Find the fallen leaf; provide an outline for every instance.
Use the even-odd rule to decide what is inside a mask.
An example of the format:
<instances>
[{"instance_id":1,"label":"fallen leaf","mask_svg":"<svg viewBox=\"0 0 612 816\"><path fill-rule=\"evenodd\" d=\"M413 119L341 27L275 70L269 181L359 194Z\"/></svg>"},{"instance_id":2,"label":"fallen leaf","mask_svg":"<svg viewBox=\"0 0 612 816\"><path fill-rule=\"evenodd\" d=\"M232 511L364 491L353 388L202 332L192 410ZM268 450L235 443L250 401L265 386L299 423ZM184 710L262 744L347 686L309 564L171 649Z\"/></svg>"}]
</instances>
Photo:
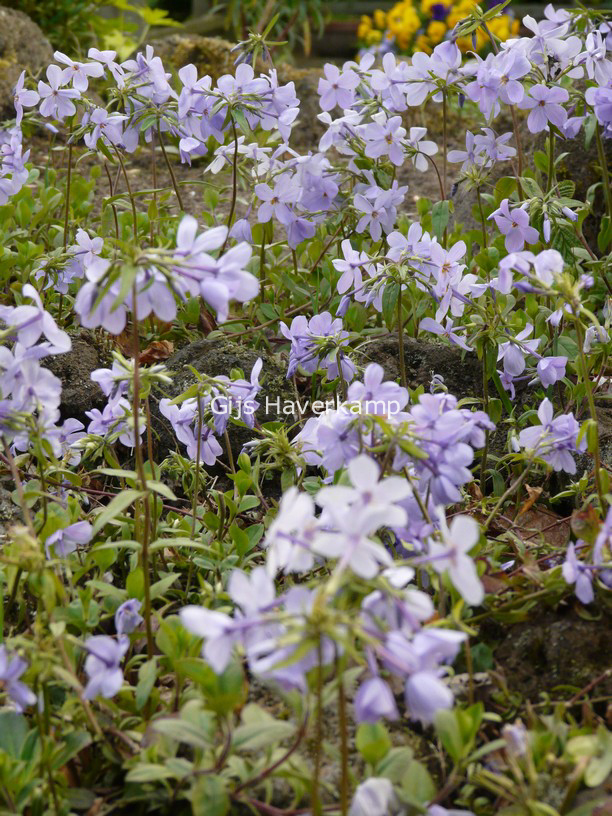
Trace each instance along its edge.
<instances>
[{"instance_id":1,"label":"fallen leaf","mask_svg":"<svg viewBox=\"0 0 612 816\"><path fill-rule=\"evenodd\" d=\"M528 495L528 498L523 504L519 510L517 516L517 518L521 516L531 509L531 508L541 495L542 493L542 488L540 487L533 488L527 484L525 487Z\"/></svg>"},{"instance_id":2,"label":"fallen leaf","mask_svg":"<svg viewBox=\"0 0 612 816\"><path fill-rule=\"evenodd\" d=\"M200 327L205 337L206 336L218 328L216 320L213 314L207 310L202 302L200 309L200 315L199 319Z\"/></svg>"},{"instance_id":3,"label":"fallen leaf","mask_svg":"<svg viewBox=\"0 0 612 816\"><path fill-rule=\"evenodd\" d=\"M171 341L165 340L158 341L154 341L145 349L141 353L139 357L140 364L150 364L166 360L174 352L174 345Z\"/></svg>"}]
</instances>

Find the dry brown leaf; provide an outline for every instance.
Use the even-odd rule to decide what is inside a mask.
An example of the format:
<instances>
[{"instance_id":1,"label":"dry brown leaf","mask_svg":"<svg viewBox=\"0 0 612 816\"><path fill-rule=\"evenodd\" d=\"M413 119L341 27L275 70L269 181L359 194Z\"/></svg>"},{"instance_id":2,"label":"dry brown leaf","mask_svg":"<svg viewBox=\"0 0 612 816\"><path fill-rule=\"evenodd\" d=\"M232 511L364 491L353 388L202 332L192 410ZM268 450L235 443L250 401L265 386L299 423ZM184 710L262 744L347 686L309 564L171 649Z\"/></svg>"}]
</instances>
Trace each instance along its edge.
<instances>
[{"instance_id":1,"label":"dry brown leaf","mask_svg":"<svg viewBox=\"0 0 612 816\"><path fill-rule=\"evenodd\" d=\"M150 364L166 360L174 352L174 345L171 341L165 340L158 341L154 341L145 349L141 353L139 357L140 364Z\"/></svg>"},{"instance_id":2,"label":"dry brown leaf","mask_svg":"<svg viewBox=\"0 0 612 816\"><path fill-rule=\"evenodd\" d=\"M218 328L216 320L213 314L207 310L202 302L200 309L200 316L199 321L202 332L206 336Z\"/></svg>"},{"instance_id":3,"label":"dry brown leaf","mask_svg":"<svg viewBox=\"0 0 612 816\"><path fill-rule=\"evenodd\" d=\"M517 514L517 518L521 516L531 509L534 504L540 497L542 493L542 487L536 487L534 488L528 485L524 485L528 495L528 499L522 504Z\"/></svg>"}]
</instances>

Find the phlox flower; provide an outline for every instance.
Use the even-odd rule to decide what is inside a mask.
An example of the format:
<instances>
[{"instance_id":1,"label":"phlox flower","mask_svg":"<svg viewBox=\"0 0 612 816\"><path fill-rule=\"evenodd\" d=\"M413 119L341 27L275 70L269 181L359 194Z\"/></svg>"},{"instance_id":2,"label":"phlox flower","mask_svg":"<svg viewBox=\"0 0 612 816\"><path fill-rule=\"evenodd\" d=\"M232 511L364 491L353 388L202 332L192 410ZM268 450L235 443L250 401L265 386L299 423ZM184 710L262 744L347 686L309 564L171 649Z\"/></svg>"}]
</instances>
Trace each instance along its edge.
<instances>
[{"instance_id":1,"label":"phlox flower","mask_svg":"<svg viewBox=\"0 0 612 816\"><path fill-rule=\"evenodd\" d=\"M0 644L0 687L5 690L15 709L19 712L23 711L27 707L36 704L37 699L35 694L19 679L28 668L27 662L17 655L11 656L4 644Z\"/></svg>"},{"instance_id":2,"label":"phlox flower","mask_svg":"<svg viewBox=\"0 0 612 816\"><path fill-rule=\"evenodd\" d=\"M329 111L338 106L342 109L350 108L355 98L355 90L360 81L358 75L350 69L341 71L337 66L327 63L324 67L324 77L319 78L318 89L320 107L324 111Z\"/></svg>"},{"instance_id":3,"label":"phlox flower","mask_svg":"<svg viewBox=\"0 0 612 816\"><path fill-rule=\"evenodd\" d=\"M499 230L505 237L505 246L508 252L517 252L524 248L525 243L534 244L538 242L539 238L538 231L529 225L529 216L524 207L517 207L510 211L508 199L504 199L497 210L488 216L489 220L494 219Z\"/></svg>"},{"instance_id":4,"label":"phlox flower","mask_svg":"<svg viewBox=\"0 0 612 816\"><path fill-rule=\"evenodd\" d=\"M551 87L541 84L532 87L521 103L521 108L530 110L527 123L529 129L533 134L548 129L549 123L561 129L567 120L567 112L561 105L569 100L568 90L558 87Z\"/></svg>"},{"instance_id":5,"label":"phlox flower","mask_svg":"<svg viewBox=\"0 0 612 816\"><path fill-rule=\"evenodd\" d=\"M85 671L89 678L83 696L87 701L99 696L111 698L119 692L123 683L123 673L120 664L129 647L129 639L125 636L120 636L117 640L104 634L87 638L84 645L88 653L84 666Z\"/></svg>"},{"instance_id":6,"label":"phlox flower","mask_svg":"<svg viewBox=\"0 0 612 816\"><path fill-rule=\"evenodd\" d=\"M563 577L568 584L574 584L576 597L584 604L590 604L594 599L594 592L592 584L592 569L577 558L575 545L572 541L568 546L565 560L562 566L562 573ZM578 541L578 545L585 542Z\"/></svg>"},{"instance_id":7,"label":"phlox flower","mask_svg":"<svg viewBox=\"0 0 612 816\"><path fill-rule=\"evenodd\" d=\"M478 541L480 536L480 529L476 521L468 516L455 516L449 528L444 512L440 508L438 515L441 540L431 537L428 543L428 551L432 566L439 573L447 572L452 583L469 605L478 606L484 598L484 589L478 575L474 561L468 553Z\"/></svg>"},{"instance_id":8,"label":"phlox flower","mask_svg":"<svg viewBox=\"0 0 612 816\"><path fill-rule=\"evenodd\" d=\"M574 417L573 413L563 414L554 419L552 403L546 398L542 402L538 410L538 417L541 424L527 428L521 431L518 438L519 446L535 453L557 471L564 471L571 474L576 473L576 464L572 453L586 451L586 438L581 439L580 443L577 442L580 429L579 424Z\"/></svg>"},{"instance_id":9,"label":"phlox flower","mask_svg":"<svg viewBox=\"0 0 612 816\"><path fill-rule=\"evenodd\" d=\"M39 111L41 115L46 118L52 117L62 121L66 116L71 116L76 112L76 108L72 100L80 98L80 91L76 88L64 88L65 82L63 71L56 65L49 65L46 72L48 83L38 81L38 93L41 100Z\"/></svg>"},{"instance_id":10,"label":"phlox flower","mask_svg":"<svg viewBox=\"0 0 612 816\"><path fill-rule=\"evenodd\" d=\"M24 107L32 107L38 104L40 99L39 95L35 90L24 89L25 79L25 71L22 71L14 88L13 93L13 100L17 115L16 118L16 125L19 126L22 120Z\"/></svg>"}]
</instances>

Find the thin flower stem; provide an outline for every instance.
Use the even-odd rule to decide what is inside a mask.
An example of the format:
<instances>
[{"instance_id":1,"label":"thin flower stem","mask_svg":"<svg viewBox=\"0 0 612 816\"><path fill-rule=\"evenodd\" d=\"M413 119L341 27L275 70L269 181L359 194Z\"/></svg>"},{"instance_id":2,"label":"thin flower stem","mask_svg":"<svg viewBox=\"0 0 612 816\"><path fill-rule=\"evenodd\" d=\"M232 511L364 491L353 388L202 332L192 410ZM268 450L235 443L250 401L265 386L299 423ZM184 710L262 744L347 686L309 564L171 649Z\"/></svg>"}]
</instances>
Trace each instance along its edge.
<instances>
[{"instance_id":1,"label":"thin flower stem","mask_svg":"<svg viewBox=\"0 0 612 816\"><path fill-rule=\"evenodd\" d=\"M442 174L443 184L444 198L446 198L447 188L447 112L447 93L445 88L442 92L442 104L443 126L443 170Z\"/></svg>"},{"instance_id":2,"label":"thin flower stem","mask_svg":"<svg viewBox=\"0 0 612 816\"><path fill-rule=\"evenodd\" d=\"M521 474L509 487L498 500L486 520L482 528L483 532L486 532L497 513L502 506L521 486L527 477L536 454L536 452L534 451Z\"/></svg>"},{"instance_id":3,"label":"thin flower stem","mask_svg":"<svg viewBox=\"0 0 612 816\"><path fill-rule=\"evenodd\" d=\"M599 123L596 123L595 130L596 143L602 178L604 194L608 216L610 220L610 224L612 224L612 192L607 160L600 129Z\"/></svg>"},{"instance_id":4,"label":"thin flower stem","mask_svg":"<svg viewBox=\"0 0 612 816\"><path fill-rule=\"evenodd\" d=\"M317 647L316 690L315 688L316 702L316 723L314 757L314 765L312 785L312 792L311 803L313 816L321 816L320 779L322 764L323 720L323 653L321 636L319 635Z\"/></svg>"},{"instance_id":5,"label":"thin flower stem","mask_svg":"<svg viewBox=\"0 0 612 816\"><path fill-rule=\"evenodd\" d=\"M584 350L584 335L580 318L575 320L579 354L580 372L586 394L589 411L592 420L597 424L597 414L594 400L592 383L589 374L588 364ZM595 436L595 448L593 452L594 459L595 481L598 496L602 512L604 512L607 506L600 472L601 468L601 455L598 431Z\"/></svg>"},{"instance_id":6,"label":"thin flower stem","mask_svg":"<svg viewBox=\"0 0 612 816\"><path fill-rule=\"evenodd\" d=\"M233 116L231 120L234 143L234 152L232 166L232 196L227 225L227 235L222 248L222 253L224 252L228 243L230 235L230 231L233 224L237 198L237 174L238 152L238 136L235 122Z\"/></svg>"},{"instance_id":7,"label":"thin flower stem","mask_svg":"<svg viewBox=\"0 0 612 816\"><path fill-rule=\"evenodd\" d=\"M477 186L476 189L478 206L482 227L483 248L487 249L488 245L486 226L486 220L484 216L484 211L483 211L481 194L480 190L480 186Z\"/></svg>"},{"instance_id":8,"label":"thin flower stem","mask_svg":"<svg viewBox=\"0 0 612 816\"><path fill-rule=\"evenodd\" d=\"M73 143L69 140L68 149L68 160L66 184L65 205L64 234L64 252L66 252L68 244L68 231L70 202L71 180Z\"/></svg>"},{"instance_id":9,"label":"thin flower stem","mask_svg":"<svg viewBox=\"0 0 612 816\"><path fill-rule=\"evenodd\" d=\"M338 705L340 740L341 768L340 797L340 810L341 816L347 816L349 808L349 798L350 794L349 785L349 762L348 729L346 696L343 679L343 667L341 659L336 659L336 666L338 685Z\"/></svg>"},{"instance_id":10,"label":"thin flower stem","mask_svg":"<svg viewBox=\"0 0 612 816\"><path fill-rule=\"evenodd\" d=\"M119 239L120 235L117 210L114 202L110 205L113 213L115 229L116 238ZM109 185L110 197L112 198L114 194L114 186L108 165L105 161L104 165L105 171L108 179Z\"/></svg>"},{"instance_id":11,"label":"thin flower stem","mask_svg":"<svg viewBox=\"0 0 612 816\"><path fill-rule=\"evenodd\" d=\"M135 245L138 241L138 234L137 213L135 199L131 187L125 164L117 147L115 145L115 152L121 167L122 172L126 185L127 192L130 199L132 209L133 221L133 234Z\"/></svg>"},{"instance_id":12,"label":"thin flower stem","mask_svg":"<svg viewBox=\"0 0 612 816\"><path fill-rule=\"evenodd\" d=\"M133 373L133 394L134 442L135 461L141 489L145 494L143 499L144 511L144 523L142 532L141 551L141 563L143 574L144 613L147 645L147 656L150 661L153 657L154 645L152 629L152 614L150 584L149 539L151 530L150 507L146 475L143 460L139 424L140 402L140 374L139 369L140 343L137 310L137 291L135 282L132 288L132 325L133 331L132 338L134 366ZM134 513L138 512L136 504Z\"/></svg>"},{"instance_id":13,"label":"thin flower stem","mask_svg":"<svg viewBox=\"0 0 612 816\"><path fill-rule=\"evenodd\" d=\"M160 128L158 124L158 137L163 156L169 172L174 190L176 195L180 211L185 212L176 177L171 163L168 157L163 140Z\"/></svg>"},{"instance_id":14,"label":"thin flower stem","mask_svg":"<svg viewBox=\"0 0 612 816\"><path fill-rule=\"evenodd\" d=\"M398 333L398 353L400 377L401 385L405 388L407 388L407 379L405 363L404 335L402 297L402 287L401 282L398 284L397 311Z\"/></svg>"},{"instance_id":15,"label":"thin flower stem","mask_svg":"<svg viewBox=\"0 0 612 816\"><path fill-rule=\"evenodd\" d=\"M546 193L550 193L554 182L555 174L555 135L552 126L549 131L549 157L548 172Z\"/></svg>"}]
</instances>

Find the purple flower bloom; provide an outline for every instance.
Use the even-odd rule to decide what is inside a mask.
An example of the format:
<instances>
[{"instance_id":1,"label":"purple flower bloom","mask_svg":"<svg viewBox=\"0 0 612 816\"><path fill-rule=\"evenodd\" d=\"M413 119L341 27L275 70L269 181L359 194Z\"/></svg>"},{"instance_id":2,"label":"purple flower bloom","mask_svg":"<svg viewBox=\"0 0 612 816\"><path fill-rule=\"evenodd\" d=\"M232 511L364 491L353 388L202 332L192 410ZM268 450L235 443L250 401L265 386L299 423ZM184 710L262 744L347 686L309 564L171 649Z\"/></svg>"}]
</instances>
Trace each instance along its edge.
<instances>
[{"instance_id":1,"label":"purple flower bloom","mask_svg":"<svg viewBox=\"0 0 612 816\"><path fill-rule=\"evenodd\" d=\"M118 635L129 635L138 628L144 619L139 613L141 608L141 602L133 598L122 603L116 610L114 619L115 623L115 627Z\"/></svg>"},{"instance_id":2,"label":"purple flower bloom","mask_svg":"<svg viewBox=\"0 0 612 816\"><path fill-rule=\"evenodd\" d=\"M468 604L475 606L480 604L484 598L484 589L478 575L474 561L468 554L478 541L480 536L480 529L476 521L468 516L454 516L449 529L444 513L441 509L438 514L440 529L441 541L430 537L428 544L429 555L433 568L440 573L447 572L453 584Z\"/></svg>"},{"instance_id":3,"label":"purple flower bloom","mask_svg":"<svg viewBox=\"0 0 612 816\"><path fill-rule=\"evenodd\" d=\"M439 336L444 336L453 344L458 346L467 351L473 350L460 335L453 331L453 321L448 316L446 319L446 326L443 326L438 322L430 318L426 318L422 319L419 325L419 329L433 333ZM463 331L463 329L458 330Z\"/></svg>"},{"instance_id":4,"label":"purple flower bloom","mask_svg":"<svg viewBox=\"0 0 612 816\"><path fill-rule=\"evenodd\" d=\"M40 113L44 118L53 117L61 121L68 116L72 116L77 110L72 100L80 97L80 91L75 88L70 89L63 87L64 79L62 70L56 65L49 65L46 72L48 84L41 80L38 84L38 93L41 100Z\"/></svg>"},{"instance_id":5,"label":"purple flower bloom","mask_svg":"<svg viewBox=\"0 0 612 816\"><path fill-rule=\"evenodd\" d=\"M16 125L19 126L22 120L24 107L32 107L38 104L40 99L39 94L32 90L24 89L25 77L25 71L22 71L15 86L13 93L13 100L17 115L16 118Z\"/></svg>"},{"instance_id":6,"label":"purple flower bloom","mask_svg":"<svg viewBox=\"0 0 612 816\"><path fill-rule=\"evenodd\" d=\"M402 120L400 116L388 118L384 110L372 115L372 122L364 126L360 134L365 142L365 155L371 158L379 158L383 156L388 156L391 162L398 167L402 165L405 157L402 141L406 134L406 130L401 126Z\"/></svg>"},{"instance_id":7,"label":"purple flower bloom","mask_svg":"<svg viewBox=\"0 0 612 816\"><path fill-rule=\"evenodd\" d=\"M490 215L488 219L494 219L499 230L505 237L505 246L508 252L515 252L523 250L525 243L534 244L538 242L539 238L538 231L529 225L529 215L523 207L519 207L509 210L509 199L504 199L501 203L499 208Z\"/></svg>"},{"instance_id":8,"label":"purple flower bloom","mask_svg":"<svg viewBox=\"0 0 612 816\"><path fill-rule=\"evenodd\" d=\"M56 557L65 557L76 551L79 546L83 546L91 541L93 529L88 522L82 521L75 523L57 531L47 538L45 545L46 554L50 559L52 549Z\"/></svg>"},{"instance_id":9,"label":"purple flower bloom","mask_svg":"<svg viewBox=\"0 0 612 816\"><path fill-rule=\"evenodd\" d=\"M537 373L543 386L548 387L564 377L568 359L564 356L541 358L537 364Z\"/></svg>"},{"instance_id":10,"label":"purple flower bloom","mask_svg":"<svg viewBox=\"0 0 612 816\"><path fill-rule=\"evenodd\" d=\"M382 719L395 720L399 718L396 702L390 687L382 678L375 676L369 678L362 683L357 691L354 701L355 711L355 717L358 723L375 723Z\"/></svg>"},{"instance_id":11,"label":"purple flower bloom","mask_svg":"<svg viewBox=\"0 0 612 816\"><path fill-rule=\"evenodd\" d=\"M586 439L582 439L578 445L577 441L580 427L572 413L566 414L553 418L553 405L548 399L544 399L538 410L538 414L541 424L521 430L518 439L519 446L533 451L557 471L562 470L571 474L576 473L576 465L572 453L578 451L583 452L586 448Z\"/></svg>"},{"instance_id":12,"label":"purple flower bloom","mask_svg":"<svg viewBox=\"0 0 612 816\"><path fill-rule=\"evenodd\" d=\"M71 341L67 333L59 329L54 319L49 312L45 311L38 293L31 284L24 284L22 291L23 297L33 300L36 305L23 305L15 307L5 306L0 306L0 319L15 331L18 341L25 347L33 346L43 334L49 340L53 348L52 353L59 353L69 351L71 347Z\"/></svg>"},{"instance_id":13,"label":"purple flower bloom","mask_svg":"<svg viewBox=\"0 0 612 816\"><path fill-rule=\"evenodd\" d=\"M381 777L371 777L357 786L349 812L349 816L388 816L394 813L397 805L397 801L391 781Z\"/></svg>"},{"instance_id":14,"label":"purple flower bloom","mask_svg":"<svg viewBox=\"0 0 612 816\"><path fill-rule=\"evenodd\" d=\"M25 708L35 704L37 699L35 694L22 682L19 679L27 669L28 665L26 661L16 655L11 657L5 646L6 645L0 644L0 688L4 688L9 697L12 701L17 711L20 712Z\"/></svg>"},{"instance_id":15,"label":"purple flower bloom","mask_svg":"<svg viewBox=\"0 0 612 816\"><path fill-rule=\"evenodd\" d=\"M384 370L378 363L371 363L364 370L363 383L356 381L350 384L347 394L347 402L357 402L362 404L365 413L383 416L400 412L406 405L409 398L407 390L393 381L384 381Z\"/></svg>"},{"instance_id":16,"label":"purple flower bloom","mask_svg":"<svg viewBox=\"0 0 612 816\"><path fill-rule=\"evenodd\" d=\"M120 664L129 647L129 639L125 636L121 636L116 640L109 636L102 635L90 637L86 640L84 645L88 653L84 666L85 671L89 679L84 691L84 699L91 700L98 696L111 698L119 692L123 683L123 673Z\"/></svg>"},{"instance_id":17,"label":"purple flower bloom","mask_svg":"<svg viewBox=\"0 0 612 816\"><path fill-rule=\"evenodd\" d=\"M352 70L341 71L336 65L328 63L324 66L325 77L319 78L318 91L320 98L320 106L323 111L329 111L338 106L343 110L351 107L355 97L355 90L360 81L358 75Z\"/></svg>"},{"instance_id":18,"label":"purple flower bloom","mask_svg":"<svg viewBox=\"0 0 612 816\"><path fill-rule=\"evenodd\" d=\"M577 557L574 543L570 543L567 550L566 557L562 567L562 571L563 577L568 584L575 584L575 593L577 598L584 604L590 604L594 599L594 592L592 584L592 572L589 567L580 561ZM584 542L579 541L577 545L584 544Z\"/></svg>"},{"instance_id":19,"label":"purple flower bloom","mask_svg":"<svg viewBox=\"0 0 612 816\"><path fill-rule=\"evenodd\" d=\"M548 128L549 123L561 129L567 120L567 113L561 103L568 102L569 94L564 88L552 87L541 84L532 87L528 95L523 100L521 104L522 109L531 109L527 122L529 130L533 133L538 133Z\"/></svg>"}]
</instances>

